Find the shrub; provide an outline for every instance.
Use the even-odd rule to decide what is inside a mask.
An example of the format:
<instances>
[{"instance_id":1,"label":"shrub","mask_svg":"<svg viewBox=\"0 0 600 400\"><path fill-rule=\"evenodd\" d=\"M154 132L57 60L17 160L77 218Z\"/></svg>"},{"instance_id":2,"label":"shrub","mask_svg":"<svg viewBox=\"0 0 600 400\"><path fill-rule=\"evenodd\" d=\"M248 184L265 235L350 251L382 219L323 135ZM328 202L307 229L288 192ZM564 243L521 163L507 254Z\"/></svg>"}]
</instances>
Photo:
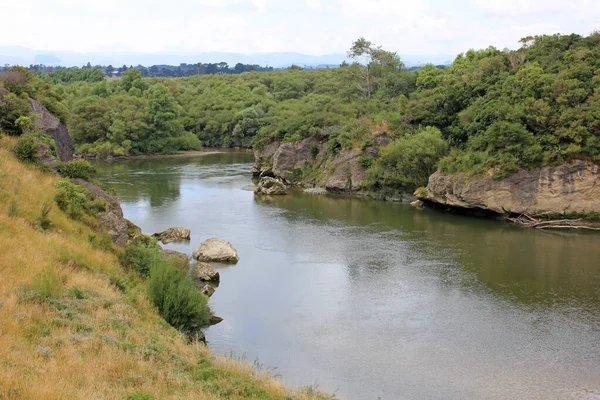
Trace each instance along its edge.
<instances>
[{"instance_id":1,"label":"shrub","mask_svg":"<svg viewBox=\"0 0 600 400\"><path fill-rule=\"evenodd\" d=\"M367 169L371 167L373 164L374 159L370 156L360 156L358 161L360 165Z\"/></svg>"},{"instance_id":2,"label":"shrub","mask_svg":"<svg viewBox=\"0 0 600 400\"><path fill-rule=\"evenodd\" d=\"M31 135L33 137L43 143L48 145L50 154L56 157L56 155L57 157L55 140L53 138L46 134L40 133L36 133Z\"/></svg>"},{"instance_id":3,"label":"shrub","mask_svg":"<svg viewBox=\"0 0 600 400\"><path fill-rule=\"evenodd\" d=\"M49 218L49 214L51 210L51 204L47 203L44 203L42 207L41 211L37 219L40 227L43 230L47 230L51 227L51 222Z\"/></svg>"},{"instance_id":4,"label":"shrub","mask_svg":"<svg viewBox=\"0 0 600 400\"><path fill-rule=\"evenodd\" d=\"M79 219L84 215L89 215L94 216L97 212L105 210L106 206L103 200L95 198L91 192L85 188L63 179L55 184L58 191L55 196L55 201L60 209L73 219Z\"/></svg>"},{"instance_id":5,"label":"shrub","mask_svg":"<svg viewBox=\"0 0 600 400\"><path fill-rule=\"evenodd\" d=\"M18 160L23 162L36 163L37 161L36 154L39 150L39 146L35 142L34 138L30 136L21 136L17 141L13 148L13 152Z\"/></svg>"},{"instance_id":6,"label":"shrub","mask_svg":"<svg viewBox=\"0 0 600 400\"><path fill-rule=\"evenodd\" d=\"M127 269L134 270L142 276L148 276L152 267L155 265L165 261L165 257L160 247L154 238L147 237L143 237L126 247L119 256L119 260L123 267Z\"/></svg>"},{"instance_id":7,"label":"shrub","mask_svg":"<svg viewBox=\"0 0 600 400\"><path fill-rule=\"evenodd\" d=\"M109 251L113 249L113 244L111 235L107 233L103 232L98 234L88 234L88 240L93 247L99 249Z\"/></svg>"},{"instance_id":8,"label":"shrub","mask_svg":"<svg viewBox=\"0 0 600 400\"><path fill-rule=\"evenodd\" d=\"M59 163L58 167L58 171L61 176L74 179L77 178L88 180L91 175L97 171L94 166L90 164L87 160L80 159L62 163Z\"/></svg>"},{"instance_id":9,"label":"shrub","mask_svg":"<svg viewBox=\"0 0 600 400\"><path fill-rule=\"evenodd\" d=\"M427 185L429 177L437 170L439 160L448 152L448 145L437 128L428 127L412 135L401 138L388 145L381 148L381 155L375 164L368 172L368 181L377 183L383 186L400 188L401 187L415 187Z\"/></svg>"},{"instance_id":10,"label":"shrub","mask_svg":"<svg viewBox=\"0 0 600 400\"><path fill-rule=\"evenodd\" d=\"M155 264L150 271L150 276L148 284L148 294L149 298L156 308L161 316L172 326L179 330L186 332L192 332L210 324L211 313L207 303L207 299L194 285L186 276L184 271L180 271L176 269L165 260Z\"/></svg>"}]
</instances>

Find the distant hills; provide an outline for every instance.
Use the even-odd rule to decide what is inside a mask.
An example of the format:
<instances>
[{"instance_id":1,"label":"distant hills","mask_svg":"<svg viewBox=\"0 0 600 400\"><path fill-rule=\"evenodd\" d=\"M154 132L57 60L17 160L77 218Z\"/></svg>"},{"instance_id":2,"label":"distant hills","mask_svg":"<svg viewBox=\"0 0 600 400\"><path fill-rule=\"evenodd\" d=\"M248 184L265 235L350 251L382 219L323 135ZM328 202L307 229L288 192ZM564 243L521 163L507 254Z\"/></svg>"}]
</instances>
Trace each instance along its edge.
<instances>
[{"instance_id":1,"label":"distant hills","mask_svg":"<svg viewBox=\"0 0 600 400\"><path fill-rule=\"evenodd\" d=\"M321 55L310 55L290 52L274 53L260 53L250 54L219 52L199 53L183 53L179 54L167 53L106 53L102 52L84 53L61 51L40 51L18 46L0 47L0 65L10 64L28 66L32 64L42 64L52 66L82 66L88 63L95 65L110 65L117 67L124 65L146 65L170 65L225 62L233 67L236 63L284 68L295 64L304 67L337 66L347 59L346 55L341 53ZM400 55L407 68L431 63L438 65L443 64L450 64L454 59L456 55Z\"/></svg>"}]
</instances>

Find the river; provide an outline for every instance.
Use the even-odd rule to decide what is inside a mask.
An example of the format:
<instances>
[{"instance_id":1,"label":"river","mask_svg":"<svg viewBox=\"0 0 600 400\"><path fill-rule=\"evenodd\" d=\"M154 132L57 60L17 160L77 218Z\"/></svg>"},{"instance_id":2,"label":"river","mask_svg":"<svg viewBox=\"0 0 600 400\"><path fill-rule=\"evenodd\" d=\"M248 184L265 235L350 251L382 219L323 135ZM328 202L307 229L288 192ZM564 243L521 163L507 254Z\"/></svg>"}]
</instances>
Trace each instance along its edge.
<instances>
[{"instance_id":1,"label":"river","mask_svg":"<svg viewBox=\"0 0 600 400\"><path fill-rule=\"evenodd\" d=\"M501 222L415 209L410 205L331 195L317 197L298 193L280 197L257 197L241 188L251 183L252 153L232 152L201 156L134 160L99 165L99 178L116 189L126 216L149 234L177 225L192 228L190 244L171 244L165 247L190 254L204 239L217 236L233 242L241 259L236 266L220 267L221 283L209 304L225 321L206 330L207 340L216 353L238 356L267 368L291 386L313 385L342 399L600 399L600 235L575 232L548 232L514 227Z\"/></svg>"}]
</instances>

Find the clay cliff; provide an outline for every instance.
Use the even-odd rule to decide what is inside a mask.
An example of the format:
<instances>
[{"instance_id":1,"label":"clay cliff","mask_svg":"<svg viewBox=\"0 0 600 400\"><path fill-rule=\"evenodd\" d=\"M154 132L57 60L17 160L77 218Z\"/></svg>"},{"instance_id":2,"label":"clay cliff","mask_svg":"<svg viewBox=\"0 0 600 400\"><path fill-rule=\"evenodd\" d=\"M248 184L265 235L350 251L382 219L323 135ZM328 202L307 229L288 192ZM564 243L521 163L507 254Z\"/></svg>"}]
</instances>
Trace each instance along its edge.
<instances>
[{"instance_id":1,"label":"clay cliff","mask_svg":"<svg viewBox=\"0 0 600 400\"><path fill-rule=\"evenodd\" d=\"M532 171L521 171L501 180L493 179L491 173L485 176L474 176L464 173L449 175L443 175L437 172L430 177L426 196L421 195L421 199L439 204L469 209L479 209L504 214L521 214L526 213L531 215L577 213L583 214L600 213L600 166L584 161L576 161L562 166L539 168Z\"/></svg>"}]
</instances>

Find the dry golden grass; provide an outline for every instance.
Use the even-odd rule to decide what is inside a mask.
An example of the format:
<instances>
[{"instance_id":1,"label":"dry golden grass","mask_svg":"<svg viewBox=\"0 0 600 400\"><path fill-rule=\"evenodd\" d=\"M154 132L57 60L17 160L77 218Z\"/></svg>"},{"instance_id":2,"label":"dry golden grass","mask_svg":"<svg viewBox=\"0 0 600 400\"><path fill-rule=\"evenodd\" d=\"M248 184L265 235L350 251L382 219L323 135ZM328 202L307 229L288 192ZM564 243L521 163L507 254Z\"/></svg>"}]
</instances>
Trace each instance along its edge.
<instances>
[{"instance_id":1,"label":"dry golden grass","mask_svg":"<svg viewBox=\"0 0 600 400\"><path fill-rule=\"evenodd\" d=\"M115 254L93 248L88 239L91 229L82 223L69 219L53 204L54 186L58 178L17 162L10 152L15 139L1 138L0 146L0 399L125 399L134 393L150 395L157 399L204 399L227 398L301 399L316 398L308 392L290 391L278 381L244 363L213 356L207 347L198 343L191 344L161 319L146 299L144 285L137 277L129 275L121 269ZM53 205L50 213L51 227L45 231L38 227L37 218L45 202ZM128 288L123 293L112 283L119 282Z\"/></svg>"}]
</instances>

